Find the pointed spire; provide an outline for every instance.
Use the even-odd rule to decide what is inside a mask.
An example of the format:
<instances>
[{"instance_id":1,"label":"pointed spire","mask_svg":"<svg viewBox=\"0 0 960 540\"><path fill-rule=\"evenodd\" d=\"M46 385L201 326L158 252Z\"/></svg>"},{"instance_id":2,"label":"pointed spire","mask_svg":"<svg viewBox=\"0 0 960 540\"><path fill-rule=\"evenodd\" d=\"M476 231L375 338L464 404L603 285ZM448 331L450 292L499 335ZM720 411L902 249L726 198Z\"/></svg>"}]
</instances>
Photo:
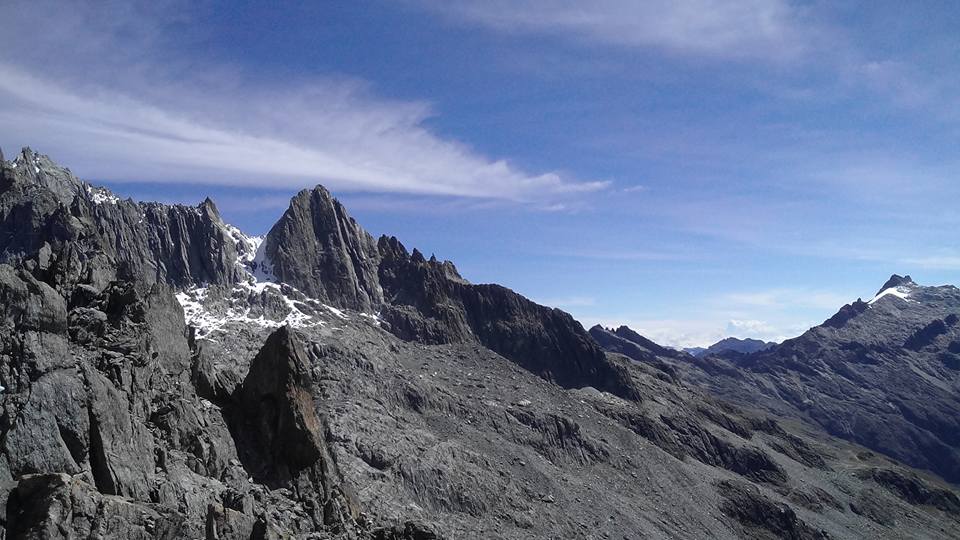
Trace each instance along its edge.
<instances>
[{"instance_id":1,"label":"pointed spire","mask_svg":"<svg viewBox=\"0 0 960 540\"><path fill-rule=\"evenodd\" d=\"M411 260L416 263L422 263L426 262L426 260L421 252L416 248L414 248L411 255Z\"/></svg>"},{"instance_id":2,"label":"pointed spire","mask_svg":"<svg viewBox=\"0 0 960 540\"><path fill-rule=\"evenodd\" d=\"M205 212L212 218L220 219L220 215L217 207L213 200L208 196L201 203L198 207L200 210Z\"/></svg>"}]
</instances>

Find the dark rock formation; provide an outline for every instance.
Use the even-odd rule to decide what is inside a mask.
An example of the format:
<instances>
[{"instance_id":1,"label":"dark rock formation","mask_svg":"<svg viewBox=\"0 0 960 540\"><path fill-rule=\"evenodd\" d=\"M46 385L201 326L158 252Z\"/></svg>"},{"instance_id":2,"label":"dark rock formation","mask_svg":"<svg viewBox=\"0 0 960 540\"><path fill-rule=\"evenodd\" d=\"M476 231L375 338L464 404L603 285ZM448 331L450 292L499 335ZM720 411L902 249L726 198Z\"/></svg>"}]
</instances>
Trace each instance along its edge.
<instances>
[{"instance_id":1,"label":"dark rock formation","mask_svg":"<svg viewBox=\"0 0 960 540\"><path fill-rule=\"evenodd\" d=\"M382 237L379 242L382 259L380 266L380 279L388 306L384 307L383 316L395 334L404 339L438 343L476 340L483 345L516 362L525 369L565 387L581 387L590 386L634 400L641 397L624 368L608 358L577 321L563 311L539 305L504 287L497 285L473 285L462 279L450 262L427 261L416 249L410 256L403 245L394 238Z\"/></svg>"},{"instance_id":2,"label":"dark rock formation","mask_svg":"<svg viewBox=\"0 0 960 540\"><path fill-rule=\"evenodd\" d=\"M916 285L910 275L901 276L897 274L893 274L877 292L878 295L884 291L896 287Z\"/></svg>"},{"instance_id":3,"label":"dark rock formation","mask_svg":"<svg viewBox=\"0 0 960 540\"><path fill-rule=\"evenodd\" d=\"M359 512L356 503L344 486L324 438L325 428L312 399L315 393L306 354L290 327L284 325L271 334L251 364L249 372L235 394L236 407L229 413L233 418L234 429L242 440L250 442L240 456L246 468L257 481L274 488L291 488L307 507L314 509L313 517L316 523L341 529L354 521Z\"/></svg>"},{"instance_id":4,"label":"dark rock formation","mask_svg":"<svg viewBox=\"0 0 960 540\"><path fill-rule=\"evenodd\" d=\"M15 162L20 166L0 168L0 263L21 264L62 293L79 284L86 284L98 290L116 279L183 286L212 283L232 283L239 279L236 244L209 198L197 207L171 206L121 200L103 189L84 183L45 157L26 149Z\"/></svg>"},{"instance_id":5,"label":"dark rock formation","mask_svg":"<svg viewBox=\"0 0 960 540\"><path fill-rule=\"evenodd\" d=\"M957 494L945 489L932 486L915 475L901 473L893 470L883 469L868 469L857 472L859 477L873 480L902 499L914 505L928 505L952 514L960 515L960 498Z\"/></svg>"},{"instance_id":6,"label":"dark rock formation","mask_svg":"<svg viewBox=\"0 0 960 540\"><path fill-rule=\"evenodd\" d=\"M566 387L592 386L635 399L639 396L622 370L609 362L579 324L565 312L540 306L506 288L495 285L473 285L464 280L450 261L427 260L417 249L412 254L395 238L383 237L376 243L347 213L341 204L320 186L312 190L300 192L264 241L262 271L271 272L279 279L296 287L308 295L337 307L370 312L379 311L393 333L403 339L432 343L476 341L514 360L524 368Z\"/></svg>"},{"instance_id":7,"label":"dark rock formation","mask_svg":"<svg viewBox=\"0 0 960 540\"><path fill-rule=\"evenodd\" d=\"M841 307L839 311L823 323L823 326L835 328L842 328L846 323L848 321L866 310L870 305L858 299L854 302Z\"/></svg>"},{"instance_id":8,"label":"dark rock formation","mask_svg":"<svg viewBox=\"0 0 960 540\"><path fill-rule=\"evenodd\" d=\"M662 356L675 357L679 356L678 352L655 344L623 325L615 331L610 331L597 324L589 330L590 336L606 351L622 354L636 361L646 363L663 372L667 380L676 381L678 372L668 363L660 359Z\"/></svg>"},{"instance_id":9,"label":"dark rock formation","mask_svg":"<svg viewBox=\"0 0 960 540\"><path fill-rule=\"evenodd\" d=\"M719 466L756 481L774 484L784 484L787 478L782 468L766 452L754 447L739 447L717 437L698 423L689 418L663 417L663 422L676 434L683 448L699 461L710 465Z\"/></svg>"},{"instance_id":10,"label":"dark rock formation","mask_svg":"<svg viewBox=\"0 0 960 540\"><path fill-rule=\"evenodd\" d=\"M936 319L923 327L917 330L907 338L903 346L914 351L919 351L925 347L933 344L938 337L947 333L949 329L947 323L941 319Z\"/></svg>"},{"instance_id":11,"label":"dark rock formation","mask_svg":"<svg viewBox=\"0 0 960 540\"><path fill-rule=\"evenodd\" d=\"M303 190L292 199L289 207L264 240L264 250L272 272L278 280L293 285L311 297L338 307L372 312L382 303L383 297L377 277L378 259L377 245L371 236L351 218L341 204L324 187L318 186L312 190Z\"/></svg>"}]
</instances>

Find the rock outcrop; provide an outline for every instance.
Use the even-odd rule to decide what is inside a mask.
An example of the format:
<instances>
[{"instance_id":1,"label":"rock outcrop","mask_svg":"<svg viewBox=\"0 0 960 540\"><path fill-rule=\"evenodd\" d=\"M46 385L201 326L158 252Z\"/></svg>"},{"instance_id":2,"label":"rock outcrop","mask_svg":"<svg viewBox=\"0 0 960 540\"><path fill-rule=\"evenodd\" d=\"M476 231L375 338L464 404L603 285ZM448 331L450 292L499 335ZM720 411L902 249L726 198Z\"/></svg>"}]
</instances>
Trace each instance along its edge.
<instances>
[{"instance_id":1,"label":"rock outcrop","mask_svg":"<svg viewBox=\"0 0 960 540\"><path fill-rule=\"evenodd\" d=\"M310 510L317 526L333 526L338 530L345 528L357 518L359 512L355 501L345 487L325 441L325 428L313 401L315 393L307 356L292 330L284 325L270 335L252 362L248 374L234 396L236 405L227 412L232 418L233 429L242 440L240 456L246 469L252 473L257 481L271 487L292 489L298 499Z\"/></svg>"}]
</instances>

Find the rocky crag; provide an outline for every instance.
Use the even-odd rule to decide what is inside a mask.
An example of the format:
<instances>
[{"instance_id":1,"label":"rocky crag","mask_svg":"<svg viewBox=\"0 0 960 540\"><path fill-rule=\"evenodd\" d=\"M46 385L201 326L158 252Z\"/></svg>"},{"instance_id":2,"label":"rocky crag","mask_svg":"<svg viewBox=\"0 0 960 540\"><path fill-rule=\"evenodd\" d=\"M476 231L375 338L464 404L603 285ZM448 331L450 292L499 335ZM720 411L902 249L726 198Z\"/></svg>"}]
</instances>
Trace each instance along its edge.
<instances>
[{"instance_id":1,"label":"rocky crag","mask_svg":"<svg viewBox=\"0 0 960 540\"><path fill-rule=\"evenodd\" d=\"M799 424L718 401L703 392L686 356L619 332L621 350L607 353L570 315L532 302L501 286L469 284L451 264L408 251L396 238L372 239L322 186L300 193L265 238L249 237L223 221L211 200L194 207L133 202L87 184L39 154L27 150L0 165L0 520L2 538L411 539L462 538L761 538L953 537L960 519L960 505L953 489L855 445ZM938 326L906 341L922 350L947 339Z\"/></svg>"}]
</instances>

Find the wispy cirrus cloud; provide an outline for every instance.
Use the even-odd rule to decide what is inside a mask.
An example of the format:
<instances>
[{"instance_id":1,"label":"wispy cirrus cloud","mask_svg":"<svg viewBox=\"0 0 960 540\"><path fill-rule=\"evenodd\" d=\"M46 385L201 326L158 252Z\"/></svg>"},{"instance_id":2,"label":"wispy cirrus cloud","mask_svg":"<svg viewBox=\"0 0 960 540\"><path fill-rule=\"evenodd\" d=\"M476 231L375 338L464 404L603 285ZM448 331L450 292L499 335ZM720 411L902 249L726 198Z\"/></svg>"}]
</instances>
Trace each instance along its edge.
<instances>
[{"instance_id":1,"label":"wispy cirrus cloud","mask_svg":"<svg viewBox=\"0 0 960 540\"><path fill-rule=\"evenodd\" d=\"M625 47L648 47L674 52L729 58L780 60L797 56L807 50L815 41L815 28L803 27L805 12L793 3L783 0L655 0L639 2L630 0L599 0L587 3L571 0L455 0L448 2L421 0L419 3L451 16L504 31L561 35L592 42Z\"/></svg>"},{"instance_id":2,"label":"wispy cirrus cloud","mask_svg":"<svg viewBox=\"0 0 960 540\"><path fill-rule=\"evenodd\" d=\"M47 14L38 22L33 15L45 7L17 3L1 11L9 20L0 42L0 123L3 127L2 143L31 146L69 165L80 175L96 180L199 183L280 188L300 187L320 182L338 190L439 195L557 204L567 196L605 189L609 181L584 181L555 171L529 172L503 158L486 156L458 140L436 134L425 123L435 114L429 103L380 99L364 81L341 78L293 78L274 83L270 77L245 77L241 69L193 58L194 51L177 47L172 37L190 27L192 6L161 2L147 14L133 8L105 13L95 5L45 3ZM186 66L187 79L175 66Z\"/></svg>"},{"instance_id":3,"label":"wispy cirrus cloud","mask_svg":"<svg viewBox=\"0 0 960 540\"><path fill-rule=\"evenodd\" d=\"M631 50L644 49L694 58L754 62L763 65L803 64L803 72L826 74L830 85L812 89L790 77L787 86L775 91L782 97L824 99L865 90L884 97L891 105L908 110L922 110L953 122L960 113L960 101L955 97L960 80L943 60L955 57L949 42L918 55L907 47L892 51L861 45L862 37L855 35L845 17L860 17L855 4L803 2L794 0L601 0L585 3L574 0L407 0L450 18L507 33L552 36L590 46L601 45ZM783 73L770 72L759 78L764 86L782 77ZM919 18L941 8L927 6L915 12Z\"/></svg>"},{"instance_id":4,"label":"wispy cirrus cloud","mask_svg":"<svg viewBox=\"0 0 960 540\"><path fill-rule=\"evenodd\" d=\"M24 143L43 142L42 150L68 163L81 174L101 180L120 181L194 182L246 186L295 187L321 181L339 189L498 198L523 201L606 188L608 182L582 182L551 172L530 175L505 161L487 158L456 141L439 138L422 125L430 110L425 105L383 102L348 89L313 86L297 91L286 90L253 99L249 93L210 93L206 100L202 90L175 90L190 95L179 101L192 105L179 109L154 105L106 87L87 92L75 91L7 64L0 64L0 118L8 134L15 133ZM206 111L231 111L235 114L210 118ZM269 110L246 105L256 101L271 103ZM282 122L285 126L283 133L271 129ZM77 141L82 141L83 153L76 153Z\"/></svg>"},{"instance_id":5,"label":"wispy cirrus cloud","mask_svg":"<svg viewBox=\"0 0 960 540\"><path fill-rule=\"evenodd\" d=\"M900 260L900 263L906 267L914 267L923 269L938 270L960 270L960 255L933 255L935 256L905 258Z\"/></svg>"},{"instance_id":6,"label":"wispy cirrus cloud","mask_svg":"<svg viewBox=\"0 0 960 540\"><path fill-rule=\"evenodd\" d=\"M757 291L737 292L726 293L712 299L712 303L734 309L743 307L754 308L771 308L787 310L799 308L830 309L836 309L850 301L849 295L835 292L809 289L784 288Z\"/></svg>"}]
</instances>

